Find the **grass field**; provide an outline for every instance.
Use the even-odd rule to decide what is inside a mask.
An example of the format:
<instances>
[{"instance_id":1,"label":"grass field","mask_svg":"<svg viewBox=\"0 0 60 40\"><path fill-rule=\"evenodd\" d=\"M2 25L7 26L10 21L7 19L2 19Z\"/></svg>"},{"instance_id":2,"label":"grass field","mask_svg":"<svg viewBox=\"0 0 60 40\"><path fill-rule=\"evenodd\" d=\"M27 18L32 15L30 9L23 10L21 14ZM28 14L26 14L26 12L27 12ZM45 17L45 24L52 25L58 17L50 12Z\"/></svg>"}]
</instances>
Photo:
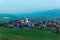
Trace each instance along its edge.
<instances>
[{"instance_id":1,"label":"grass field","mask_svg":"<svg viewBox=\"0 0 60 40\"><path fill-rule=\"evenodd\" d=\"M55 33L44 30L40 29L33 29L33 28L28 30L24 29L20 29L22 28L18 29L12 28L14 29L8 28L0 28L0 40L60 40L60 35L59 34L55 34Z\"/></svg>"}]
</instances>

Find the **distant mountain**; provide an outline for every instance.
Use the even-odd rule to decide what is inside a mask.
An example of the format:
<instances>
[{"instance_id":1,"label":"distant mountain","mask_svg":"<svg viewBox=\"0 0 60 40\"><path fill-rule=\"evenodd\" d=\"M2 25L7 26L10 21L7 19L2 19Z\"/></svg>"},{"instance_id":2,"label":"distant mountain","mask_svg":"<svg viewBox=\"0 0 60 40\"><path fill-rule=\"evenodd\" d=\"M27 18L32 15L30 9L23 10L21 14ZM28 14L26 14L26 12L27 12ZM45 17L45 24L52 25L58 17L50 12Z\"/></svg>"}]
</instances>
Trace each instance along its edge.
<instances>
[{"instance_id":1,"label":"distant mountain","mask_svg":"<svg viewBox=\"0 0 60 40\"><path fill-rule=\"evenodd\" d=\"M50 16L60 16L60 10L59 9L55 9L53 10L41 11L30 13L20 14L16 14L16 16L30 16L28 17L34 16L39 17Z\"/></svg>"},{"instance_id":2,"label":"distant mountain","mask_svg":"<svg viewBox=\"0 0 60 40\"><path fill-rule=\"evenodd\" d=\"M59 19L60 21L60 9L54 9L52 10L40 11L30 13L26 13L22 14L24 13L20 14L13 14L19 17L27 17L34 18L38 18L48 20L53 19L51 20L55 20ZM59 18L58 19L58 17L59 17Z\"/></svg>"},{"instance_id":3,"label":"distant mountain","mask_svg":"<svg viewBox=\"0 0 60 40\"><path fill-rule=\"evenodd\" d=\"M43 18L48 17L52 18L50 17L60 16L60 9L55 9L53 10L41 11L34 12L30 13L26 13L22 14L24 13L20 14L22 13L18 14L12 14L14 13L10 14L0 14L0 17L8 17L20 19L18 18L22 17L30 17L32 18L35 17L33 18L38 17L42 18L43 16Z\"/></svg>"}]
</instances>

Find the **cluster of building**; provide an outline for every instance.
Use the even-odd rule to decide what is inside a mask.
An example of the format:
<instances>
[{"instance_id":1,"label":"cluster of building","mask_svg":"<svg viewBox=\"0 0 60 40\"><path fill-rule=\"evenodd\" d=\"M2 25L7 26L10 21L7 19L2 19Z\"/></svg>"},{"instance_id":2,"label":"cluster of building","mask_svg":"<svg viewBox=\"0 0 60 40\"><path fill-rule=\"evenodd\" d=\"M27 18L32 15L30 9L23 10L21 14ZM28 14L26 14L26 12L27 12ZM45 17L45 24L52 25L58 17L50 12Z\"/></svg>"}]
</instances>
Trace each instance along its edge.
<instances>
[{"instance_id":1,"label":"cluster of building","mask_svg":"<svg viewBox=\"0 0 60 40\"><path fill-rule=\"evenodd\" d=\"M56 32L60 32L60 21L54 21L50 20L46 21L47 20L35 19L37 18L33 19L26 17L25 20L21 19L19 20L15 20L4 23L0 23L0 27L4 27L15 28L31 28L42 29L40 28L45 27L46 29L47 30Z\"/></svg>"}]
</instances>

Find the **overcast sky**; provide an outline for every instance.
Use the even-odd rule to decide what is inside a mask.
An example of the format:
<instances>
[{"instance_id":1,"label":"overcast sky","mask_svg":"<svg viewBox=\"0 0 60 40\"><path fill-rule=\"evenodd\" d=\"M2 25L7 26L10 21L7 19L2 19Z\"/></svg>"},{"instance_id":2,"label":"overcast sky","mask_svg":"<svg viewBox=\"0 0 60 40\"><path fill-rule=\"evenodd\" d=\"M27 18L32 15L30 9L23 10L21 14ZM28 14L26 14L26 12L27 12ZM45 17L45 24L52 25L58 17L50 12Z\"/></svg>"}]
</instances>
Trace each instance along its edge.
<instances>
[{"instance_id":1,"label":"overcast sky","mask_svg":"<svg viewBox=\"0 0 60 40\"><path fill-rule=\"evenodd\" d=\"M44 10L57 9L59 9L60 7L60 0L0 0L0 13L17 13L21 12L19 13L24 12L31 12Z\"/></svg>"}]
</instances>

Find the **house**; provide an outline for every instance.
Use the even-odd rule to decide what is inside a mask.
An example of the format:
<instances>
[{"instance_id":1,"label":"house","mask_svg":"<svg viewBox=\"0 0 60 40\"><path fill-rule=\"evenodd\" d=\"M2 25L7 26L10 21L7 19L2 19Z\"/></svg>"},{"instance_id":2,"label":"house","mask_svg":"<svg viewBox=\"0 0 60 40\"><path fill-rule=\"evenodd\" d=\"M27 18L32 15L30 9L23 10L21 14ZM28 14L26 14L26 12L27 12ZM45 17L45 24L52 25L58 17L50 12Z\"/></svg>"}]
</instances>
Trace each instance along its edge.
<instances>
[{"instance_id":1,"label":"house","mask_svg":"<svg viewBox=\"0 0 60 40\"><path fill-rule=\"evenodd\" d=\"M0 23L0 27L4 26L3 25L3 23Z\"/></svg>"}]
</instances>

